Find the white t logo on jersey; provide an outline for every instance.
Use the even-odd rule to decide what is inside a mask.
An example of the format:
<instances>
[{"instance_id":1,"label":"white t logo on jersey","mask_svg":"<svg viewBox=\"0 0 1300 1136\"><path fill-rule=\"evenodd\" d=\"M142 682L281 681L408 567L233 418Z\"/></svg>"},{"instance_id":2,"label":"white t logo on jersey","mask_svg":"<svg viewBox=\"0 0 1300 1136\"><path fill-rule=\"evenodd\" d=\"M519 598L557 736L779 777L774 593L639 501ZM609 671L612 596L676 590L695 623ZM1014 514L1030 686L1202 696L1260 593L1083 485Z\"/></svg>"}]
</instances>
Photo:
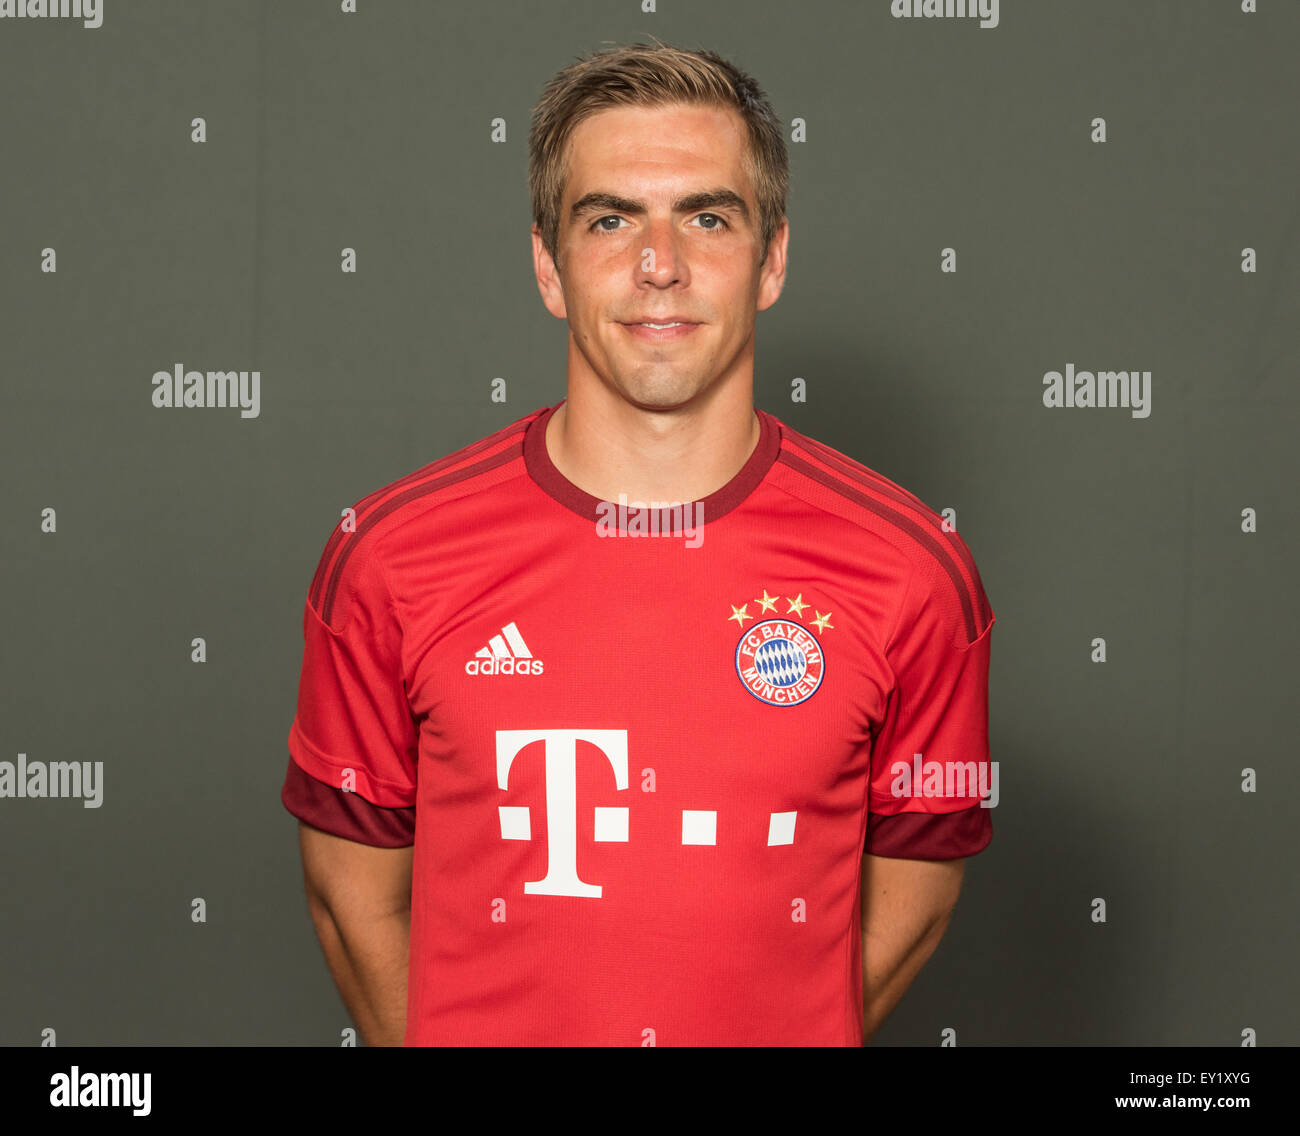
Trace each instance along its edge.
<instances>
[{"instance_id":1,"label":"white t logo on jersey","mask_svg":"<svg viewBox=\"0 0 1300 1136\"><path fill-rule=\"evenodd\" d=\"M542 880L525 882L524 893L592 897L602 896L602 886L585 883L578 877L576 862L577 832L576 769L576 741L580 739L594 745L602 751L613 768L616 788L623 791L628 785L628 750L626 730L541 729L537 730L500 730L496 732L496 757L499 789L506 790L511 766L520 749L532 742L542 739L544 747L548 848L547 873Z\"/></svg>"}]
</instances>

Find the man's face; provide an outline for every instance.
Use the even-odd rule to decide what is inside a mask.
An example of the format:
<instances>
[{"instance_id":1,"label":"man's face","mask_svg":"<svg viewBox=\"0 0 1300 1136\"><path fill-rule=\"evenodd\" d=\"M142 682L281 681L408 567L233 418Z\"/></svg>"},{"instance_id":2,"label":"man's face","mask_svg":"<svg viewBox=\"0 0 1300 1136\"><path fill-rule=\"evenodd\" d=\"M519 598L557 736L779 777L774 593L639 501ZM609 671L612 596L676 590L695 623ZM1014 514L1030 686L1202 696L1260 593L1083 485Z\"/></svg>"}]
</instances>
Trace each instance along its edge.
<instances>
[{"instance_id":1,"label":"man's face","mask_svg":"<svg viewBox=\"0 0 1300 1136\"><path fill-rule=\"evenodd\" d=\"M757 200L743 168L744 126L737 112L709 107L674 105L654 108L622 107L602 111L579 124L572 137L567 181L561 203L557 241L559 272L543 247L539 230L533 226L534 261L541 292L549 312L570 322L569 379L599 381L637 407L670 410L686 404L702 392L735 375L752 376L754 315L775 303L783 286L788 227L783 219L760 269L761 241ZM637 325L687 320L687 326L660 332Z\"/></svg>"}]
</instances>

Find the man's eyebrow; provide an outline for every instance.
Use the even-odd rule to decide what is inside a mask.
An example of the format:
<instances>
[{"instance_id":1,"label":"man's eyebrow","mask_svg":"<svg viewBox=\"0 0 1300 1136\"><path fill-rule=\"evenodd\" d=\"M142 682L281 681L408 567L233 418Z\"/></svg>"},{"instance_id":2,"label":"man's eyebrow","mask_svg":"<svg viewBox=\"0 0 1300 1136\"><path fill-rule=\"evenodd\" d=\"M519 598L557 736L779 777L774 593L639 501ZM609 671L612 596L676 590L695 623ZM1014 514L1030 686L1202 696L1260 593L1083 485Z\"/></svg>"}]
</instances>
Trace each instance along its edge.
<instances>
[{"instance_id":1,"label":"man's eyebrow","mask_svg":"<svg viewBox=\"0 0 1300 1136\"><path fill-rule=\"evenodd\" d=\"M673 212L686 213L706 209L733 210L748 221L750 212L743 198L734 191L722 187L684 195L673 202ZM571 208L571 221L576 221L586 214L604 210L633 214L646 213L646 206L643 201L626 198L616 194L605 192L591 192L578 199Z\"/></svg>"}]
</instances>

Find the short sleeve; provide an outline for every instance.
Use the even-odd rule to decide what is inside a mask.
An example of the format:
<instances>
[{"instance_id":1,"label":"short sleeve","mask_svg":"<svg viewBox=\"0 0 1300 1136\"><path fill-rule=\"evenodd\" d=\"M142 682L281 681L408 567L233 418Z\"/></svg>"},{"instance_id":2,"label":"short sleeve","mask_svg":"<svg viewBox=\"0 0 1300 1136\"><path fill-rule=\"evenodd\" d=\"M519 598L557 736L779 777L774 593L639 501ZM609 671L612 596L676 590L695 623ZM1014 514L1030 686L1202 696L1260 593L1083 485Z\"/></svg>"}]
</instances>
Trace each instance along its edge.
<instances>
[{"instance_id":1,"label":"short sleeve","mask_svg":"<svg viewBox=\"0 0 1300 1136\"><path fill-rule=\"evenodd\" d=\"M897 629L885 653L896 681L872 744L865 852L886 857L941 860L963 858L983 850L992 839L991 807L997 804L996 766L991 762L988 735L988 687L991 634L995 618L967 549L968 572L959 572L956 562L918 567L909 583ZM965 547L953 533L952 546Z\"/></svg>"},{"instance_id":2,"label":"short sleeve","mask_svg":"<svg viewBox=\"0 0 1300 1136\"><path fill-rule=\"evenodd\" d=\"M292 761L313 778L334 790L349 789L371 805L390 809L415 806L418 759L418 730L407 699L402 669L401 629L373 540L349 549L347 542L358 538L354 532L327 546L312 592L308 595L303 614L304 647L295 715L287 742Z\"/></svg>"},{"instance_id":3,"label":"short sleeve","mask_svg":"<svg viewBox=\"0 0 1300 1136\"><path fill-rule=\"evenodd\" d=\"M313 828L362 844L391 848L408 847L415 843L415 808L387 808L369 803L357 793L335 788L308 775L297 762L290 758L281 796L282 802L290 813Z\"/></svg>"}]
</instances>

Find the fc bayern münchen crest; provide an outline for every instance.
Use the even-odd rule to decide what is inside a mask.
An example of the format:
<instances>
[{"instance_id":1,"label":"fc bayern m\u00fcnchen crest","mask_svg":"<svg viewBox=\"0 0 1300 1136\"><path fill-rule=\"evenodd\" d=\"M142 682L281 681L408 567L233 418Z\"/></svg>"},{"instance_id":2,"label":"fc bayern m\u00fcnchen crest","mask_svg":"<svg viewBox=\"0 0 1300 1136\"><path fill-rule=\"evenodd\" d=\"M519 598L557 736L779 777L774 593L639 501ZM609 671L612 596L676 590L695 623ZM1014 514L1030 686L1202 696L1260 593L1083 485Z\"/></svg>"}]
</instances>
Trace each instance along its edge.
<instances>
[{"instance_id":1,"label":"fc bayern m\u00fcnchen crest","mask_svg":"<svg viewBox=\"0 0 1300 1136\"><path fill-rule=\"evenodd\" d=\"M761 701L776 706L790 706L806 701L818 688L824 675L824 658L819 642L811 632L793 620L773 619L756 624L744 632L736 648L735 663L738 676L748 691Z\"/></svg>"}]
</instances>

